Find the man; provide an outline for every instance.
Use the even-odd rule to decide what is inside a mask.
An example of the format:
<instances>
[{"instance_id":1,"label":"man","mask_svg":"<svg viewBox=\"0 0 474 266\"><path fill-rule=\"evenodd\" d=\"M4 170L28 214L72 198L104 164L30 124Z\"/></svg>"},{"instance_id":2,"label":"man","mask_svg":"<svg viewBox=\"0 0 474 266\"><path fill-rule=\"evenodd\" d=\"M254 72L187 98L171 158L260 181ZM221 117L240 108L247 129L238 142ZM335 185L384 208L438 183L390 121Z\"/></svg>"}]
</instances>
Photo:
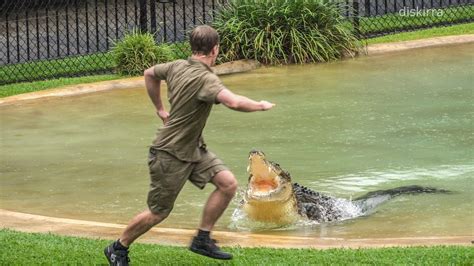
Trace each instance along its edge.
<instances>
[{"instance_id":1,"label":"man","mask_svg":"<svg viewBox=\"0 0 474 266\"><path fill-rule=\"evenodd\" d=\"M219 51L219 35L211 26L197 26L191 33L190 40L192 55L189 59L160 64L148 69L144 73L146 87L150 98L156 108L157 114L164 123L150 149L149 164L151 183L147 201L149 209L134 217L118 240L113 243L104 250L105 254L111 265L129 265L128 248L133 241L166 218L172 210L175 200L187 179L201 189L209 182L217 187L210 195L204 209L199 229L190 246L190 250L199 254L218 259L231 259L232 255L221 250L210 237L210 232L218 219L227 207L237 190L237 181L232 173L217 156L208 150L201 135L213 104L221 103L232 109L245 112L264 111L271 109L275 105L266 101L254 101L246 97L235 94L223 86L220 80L212 71L210 67L214 65ZM160 89L161 80L166 80L168 88L168 97L171 107L169 113L165 110L161 100Z\"/></svg>"}]
</instances>

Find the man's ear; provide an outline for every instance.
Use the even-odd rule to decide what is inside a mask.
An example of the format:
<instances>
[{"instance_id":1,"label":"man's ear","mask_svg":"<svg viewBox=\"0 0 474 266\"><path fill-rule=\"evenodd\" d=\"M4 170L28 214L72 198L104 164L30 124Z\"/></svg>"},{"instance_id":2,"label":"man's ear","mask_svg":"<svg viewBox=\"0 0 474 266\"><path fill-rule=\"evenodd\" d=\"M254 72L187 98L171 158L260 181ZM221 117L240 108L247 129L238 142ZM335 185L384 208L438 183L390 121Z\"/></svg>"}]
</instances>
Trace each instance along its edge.
<instances>
[{"instance_id":1,"label":"man's ear","mask_svg":"<svg viewBox=\"0 0 474 266\"><path fill-rule=\"evenodd\" d=\"M215 56L218 54L219 46L220 45L216 45L212 48L211 53L212 54L210 55Z\"/></svg>"}]
</instances>

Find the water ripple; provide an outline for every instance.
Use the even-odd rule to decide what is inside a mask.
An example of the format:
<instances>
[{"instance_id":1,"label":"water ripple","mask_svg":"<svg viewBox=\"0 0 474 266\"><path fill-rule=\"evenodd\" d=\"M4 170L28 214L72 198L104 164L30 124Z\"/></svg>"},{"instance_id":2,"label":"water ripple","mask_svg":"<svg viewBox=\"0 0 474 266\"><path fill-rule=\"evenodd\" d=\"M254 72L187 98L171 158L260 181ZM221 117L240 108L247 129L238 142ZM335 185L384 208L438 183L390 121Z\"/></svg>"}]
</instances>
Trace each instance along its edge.
<instances>
[{"instance_id":1,"label":"water ripple","mask_svg":"<svg viewBox=\"0 0 474 266\"><path fill-rule=\"evenodd\" d=\"M384 171L368 171L352 174L341 175L328 178L324 180L320 180L309 182L315 187L320 188L330 188L329 191L334 191L334 189L356 192L366 191L368 187L378 186L382 184L397 181L417 180L442 179L451 179L462 176L469 173L474 173L474 163L470 164L458 165L443 165L431 168L418 168L399 170L392 169Z\"/></svg>"}]
</instances>

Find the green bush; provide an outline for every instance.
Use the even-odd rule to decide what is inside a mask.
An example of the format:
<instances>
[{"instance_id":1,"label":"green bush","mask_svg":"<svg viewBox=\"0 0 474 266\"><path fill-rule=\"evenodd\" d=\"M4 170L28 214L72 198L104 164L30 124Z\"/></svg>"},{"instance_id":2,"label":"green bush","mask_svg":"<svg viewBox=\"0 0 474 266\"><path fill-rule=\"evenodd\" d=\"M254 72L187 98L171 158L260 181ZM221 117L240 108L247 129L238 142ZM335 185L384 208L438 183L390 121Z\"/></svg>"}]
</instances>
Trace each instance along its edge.
<instances>
[{"instance_id":1,"label":"green bush","mask_svg":"<svg viewBox=\"0 0 474 266\"><path fill-rule=\"evenodd\" d=\"M158 46L155 42L153 34L147 33L142 33L137 30L135 30L128 34L121 40L115 43L111 51L114 62L118 73L124 75L141 75L145 69L150 67L158 63L170 61L173 56L173 51L169 45L162 45Z\"/></svg>"},{"instance_id":2,"label":"green bush","mask_svg":"<svg viewBox=\"0 0 474 266\"><path fill-rule=\"evenodd\" d=\"M183 59L187 59L191 54L192 53L191 49L190 44L187 40L183 42L167 43L160 44L160 46L167 46L167 48L170 52L170 56L171 60Z\"/></svg>"},{"instance_id":3,"label":"green bush","mask_svg":"<svg viewBox=\"0 0 474 266\"><path fill-rule=\"evenodd\" d=\"M254 59L266 64L273 64L302 63L328 61L340 58L346 54L352 54L358 47L358 42L350 26L341 14L339 7L341 3L337 1L319 0L231 0L217 12L213 25L221 35L221 53L224 61L240 59Z\"/></svg>"}]
</instances>

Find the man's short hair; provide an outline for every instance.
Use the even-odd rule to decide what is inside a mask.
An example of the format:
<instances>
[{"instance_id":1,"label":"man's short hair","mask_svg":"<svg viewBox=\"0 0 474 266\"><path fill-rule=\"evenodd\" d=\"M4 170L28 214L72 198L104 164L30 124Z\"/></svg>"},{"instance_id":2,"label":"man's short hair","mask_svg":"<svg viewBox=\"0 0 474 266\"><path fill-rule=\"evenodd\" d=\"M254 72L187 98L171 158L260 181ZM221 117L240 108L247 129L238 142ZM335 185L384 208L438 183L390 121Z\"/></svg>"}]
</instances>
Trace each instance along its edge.
<instances>
[{"instance_id":1,"label":"man's short hair","mask_svg":"<svg viewBox=\"0 0 474 266\"><path fill-rule=\"evenodd\" d=\"M190 41L191 49L193 54L200 54L207 55L210 53L214 46L218 45L219 41L219 35L215 29L207 25L200 25L193 29L190 35Z\"/></svg>"}]
</instances>

